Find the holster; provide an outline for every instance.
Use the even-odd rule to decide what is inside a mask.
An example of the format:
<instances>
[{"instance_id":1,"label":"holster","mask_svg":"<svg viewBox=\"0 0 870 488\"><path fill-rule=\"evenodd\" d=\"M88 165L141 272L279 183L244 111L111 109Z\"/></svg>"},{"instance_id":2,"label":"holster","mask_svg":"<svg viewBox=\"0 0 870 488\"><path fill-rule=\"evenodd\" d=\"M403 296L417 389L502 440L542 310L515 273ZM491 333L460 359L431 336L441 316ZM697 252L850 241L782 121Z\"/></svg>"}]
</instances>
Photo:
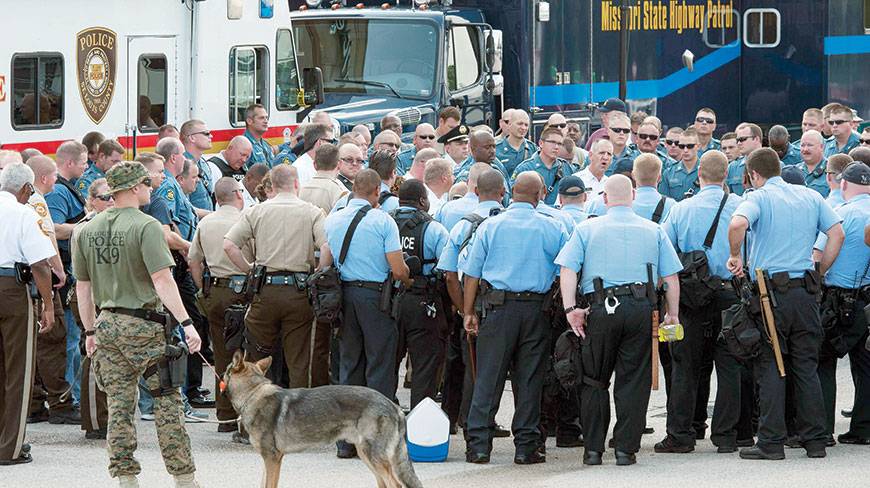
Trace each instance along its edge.
<instances>
[{"instance_id":1,"label":"holster","mask_svg":"<svg viewBox=\"0 0 870 488\"><path fill-rule=\"evenodd\" d=\"M205 266L202 276L202 282L203 284L202 289L202 293L204 297L209 297L212 285L212 276L208 267L209 266Z\"/></svg>"},{"instance_id":2,"label":"holster","mask_svg":"<svg viewBox=\"0 0 870 488\"><path fill-rule=\"evenodd\" d=\"M36 300L40 298L39 292L32 275L32 268L28 265L24 263L14 263L15 276L17 284L26 286L31 299Z\"/></svg>"},{"instance_id":3,"label":"holster","mask_svg":"<svg viewBox=\"0 0 870 488\"><path fill-rule=\"evenodd\" d=\"M166 343L164 354L157 363L146 369L143 375L147 379L155 373L159 374L159 387L151 390L152 396L157 397L170 394L184 385L187 374L187 358L189 351L187 344L178 329L175 321L166 313L163 324Z\"/></svg>"},{"instance_id":4,"label":"holster","mask_svg":"<svg viewBox=\"0 0 870 488\"><path fill-rule=\"evenodd\" d=\"M225 344L227 351L231 354L237 350L243 348L245 325L244 319L248 309L247 305L238 303L231 305L225 309L224 318L224 332L223 330Z\"/></svg>"},{"instance_id":5,"label":"holster","mask_svg":"<svg viewBox=\"0 0 870 488\"><path fill-rule=\"evenodd\" d=\"M249 273L245 287L245 301L249 303L253 300L254 296L259 293L265 282L266 276L266 267L262 265L257 265L252 267Z\"/></svg>"},{"instance_id":6,"label":"holster","mask_svg":"<svg viewBox=\"0 0 870 488\"><path fill-rule=\"evenodd\" d=\"M393 307L393 302L392 302L394 291L392 276L389 276L383 283L381 287L381 293L379 303L379 308L381 312L391 314Z\"/></svg>"},{"instance_id":7,"label":"holster","mask_svg":"<svg viewBox=\"0 0 870 488\"><path fill-rule=\"evenodd\" d=\"M718 339L724 342L725 346L732 355L742 360L749 360L757 356L761 350L761 336L762 313L760 300L752 284L747 280L734 277L732 281L733 287L740 298L740 302L730 307L722 312L722 325Z\"/></svg>"}]
</instances>

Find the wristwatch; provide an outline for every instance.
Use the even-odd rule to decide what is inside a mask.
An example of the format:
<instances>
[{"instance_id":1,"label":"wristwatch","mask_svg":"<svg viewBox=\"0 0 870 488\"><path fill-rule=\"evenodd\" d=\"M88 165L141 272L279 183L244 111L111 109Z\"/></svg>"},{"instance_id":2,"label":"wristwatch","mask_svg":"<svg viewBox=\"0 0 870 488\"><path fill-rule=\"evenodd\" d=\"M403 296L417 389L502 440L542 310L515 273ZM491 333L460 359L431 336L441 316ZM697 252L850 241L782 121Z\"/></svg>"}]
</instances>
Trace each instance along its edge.
<instances>
[{"instance_id":1,"label":"wristwatch","mask_svg":"<svg viewBox=\"0 0 870 488\"><path fill-rule=\"evenodd\" d=\"M578 310L582 308L577 305L575 303L575 305L564 309L564 312L566 315L576 310Z\"/></svg>"},{"instance_id":2,"label":"wristwatch","mask_svg":"<svg viewBox=\"0 0 870 488\"><path fill-rule=\"evenodd\" d=\"M190 326L194 325L192 319L188 318L183 321L179 324L183 327Z\"/></svg>"},{"instance_id":3,"label":"wristwatch","mask_svg":"<svg viewBox=\"0 0 870 488\"><path fill-rule=\"evenodd\" d=\"M95 334L95 329L91 329L89 330L85 330L82 334L86 337L94 336Z\"/></svg>"}]
</instances>

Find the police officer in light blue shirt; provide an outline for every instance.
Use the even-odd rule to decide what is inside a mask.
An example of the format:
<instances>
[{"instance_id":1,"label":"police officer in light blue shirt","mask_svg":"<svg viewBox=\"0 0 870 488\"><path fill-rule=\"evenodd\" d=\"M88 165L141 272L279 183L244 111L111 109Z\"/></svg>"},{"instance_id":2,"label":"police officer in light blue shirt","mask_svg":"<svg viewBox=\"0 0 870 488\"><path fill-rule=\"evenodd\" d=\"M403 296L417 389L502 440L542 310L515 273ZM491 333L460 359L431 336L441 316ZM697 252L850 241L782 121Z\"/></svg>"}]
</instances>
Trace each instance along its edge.
<instances>
[{"instance_id":1,"label":"police officer in light blue shirt","mask_svg":"<svg viewBox=\"0 0 870 488\"><path fill-rule=\"evenodd\" d=\"M573 227L577 224L585 220L590 216L584 210L585 204L587 197L587 189L579 177L572 175L561 180L559 187L559 197L561 204L560 210L571 217L574 224L569 229L569 234L573 232Z\"/></svg>"},{"instance_id":2,"label":"police officer in light blue shirt","mask_svg":"<svg viewBox=\"0 0 870 488\"><path fill-rule=\"evenodd\" d=\"M707 151L714 150L721 150L721 142L713 137L713 133L716 129L716 116L715 111L711 108L705 107L698 110L692 127L697 133L699 138L698 155L699 160Z\"/></svg>"},{"instance_id":3,"label":"police officer in light blue shirt","mask_svg":"<svg viewBox=\"0 0 870 488\"><path fill-rule=\"evenodd\" d=\"M855 115L850 108L842 105L836 105L830 109L827 121L831 129L832 137L826 141L824 148L824 157L826 158L839 153L847 154L854 148L860 144L860 138L858 134L852 130L852 121Z\"/></svg>"},{"instance_id":4,"label":"police officer in light blue shirt","mask_svg":"<svg viewBox=\"0 0 870 488\"><path fill-rule=\"evenodd\" d=\"M663 229L679 253L689 258L696 252L704 253L709 272L711 283L703 283L691 276L680 283L680 294L684 299L680 309L685 335L682 341L669 343L671 358L671 383L667 416L667 436L653 447L657 453L685 453L694 450L697 430L693 424L697 404L706 405L709 399L707 395L699 393L702 382L707 382L715 360L718 386L710 438L721 453L736 452L741 409L741 395L752 399L753 390L741 391L741 376L750 375L750 371L727 351L724 344L717 341L722 323L722 312L738 301L729 281L732 275L725 266L729 255L728 226L734 211L742 200L738 195L724 193L723 186L726 177L727 159L724 153L713 150L705 153L699 164L700 191L695 195L676 204L662 224ZM707 300L690 297L709 296Z\"/></svg>"},{"instance_id":5,"label":"police officer in light blue shirt","mask_svg":"<svg viewBox=\"0 0 870 488\"><path fill-rule=\"evenodd\" d=\"M560 282L563 304L568 321L575 333L585 339L581 348L584 372L581 390L581 419L586 450L582 461L588 465L600 465L609 423L610 402L608 386L615 368L616 377L614 395L618 417L613 435L618 465L634 464L645 424L651 380L650 320L654 305L649 299L658 278L663 278L668 285L667 297L669 313L665 315L665 323L671 324L679 322L679 291L676 274L682 267L674 249L661 227L636 215L630 207L634 198L630 179L617 173L605 182L606 215L580 223L555 261L561 267ZM576 302L577 287L590 308Z\"/></svg>"},{"instance_id":6,"label":"police officer in light blue shirt","mask_svg":"<svg viewBox=\"0 0 870 488\"><path fill-rule=\"evenodd\" d=\"M124 147L117 141L112 139L106 139L99 145L97 153L97 159L94 164L87 169L76 182L76 187L83 199L87 199L88 195L88 190L92 182L100 178L105 178L106 172L115 165L122 161L125 151Z\"/></svg>"},{"instance_id":7,"label":"police officer in light blue shirt","mask_svg":"<svg viewBox=\"0 0 870 488\"><path fill-rule=\"evenodd\" d=\"M506 135L496 146L496 157L503 163L508 175L512 175L519 164L524 161L533 157L538 150L537 146L526 138L528 134L530 126L530 120L529 116L525 111L518 109L514 109L511 116Z\"/></svg>"},{"instance_id":8,"label":"police officer in light blue shirt","mask_svg":"<svg viewBox=\"0 0 870 488\"><path fill-rule=\"evenodd\" d=\"M698 154L697 150L698 144L698 137L694 129L689 128L680 135L677 145L682 154L682 159L676 164L667 169L663 174L658 189L661 194L679 201L694 192L698 190Z\"/></svg>"},{"instance_id":9,"label":"police officer in light blue shirt","mask_svg":"<svg viewBox=\"0 0 870 488\"><path fill-rule=\"evenodd\" d=\"M468 257L460 269L465 275L464 322L466 332L477 335L477 377L467 422L467 462L488 463L492 444L491 414L501 398L506 374L510 367L515 399L513 429L516 464L532 464L546 462L540 448L540 406L548 347L549 326L542 309L545 296L551 289L556 273L554 259L569 236L558 222L535 211L535 206L542 191L540 178L534 174L519 174L515 180L514 201L506 211L481 223ZM479 319L475 308L475 299L479 296L484 318Z\"/></svg>"},{"instance_id":10,"label":"police officer in light blue shirt","mask_svg":"<svg viewBox=\"0 0 870 488\"><path fill-rule=\"evenodd\" d=\"M158 188L154 190L156 196L164 199L171 212L173 221L177 224L180 235L183 239L190 241L193 237L197 220L194 208L180 186L175 177L168 169L164 170L165 178Z\"/></svg>"},{"instance_id":11,"label":"police officer in light blue shirt","mask_svg":"<svg viewBox=\"0 0 870 488\"><path fill-rule=\"evenodd\" d=\"M841 176L843 169L853 161L851 157L847 155L840 154L833 156L827 160L825 172L829 191L826 201L833 209L846 202L842 194L841 185Z\"/></svg>"},{"instance_id":12,"label":"police officer in light blue shirt","mask_svg":"<svg viewBox=\"0 0 870 488\"><path fill-rule=\"evenodd\" d=\"M837 437L840 444L870 444L870 371L860 365L870 364L870 352L865 346L868 334L868 324L863 310L870 298L870 248L864 243L865 229L870 219L870 169L863 162L849 164L842 173L842 192L846 202L834 209L842 217L845 236L845 241L837 257L824 277L826 287L820 307L823 327L827 331L837 331L839 334L826 334L819 360L818 373L824 395L827 433L832 436L834 431L835 412L837 359L848 354L850 358L852 378L856 388L849 431ZM815 256L820 259L828 238L821 233L815 245Z\"/></svg>"},{"instance_id":13,"label":"police officer in light blue shirt","mask_svg":"<svg viewBox=\"0 0 870 488\"><path fill-rule=\"evenodd\" d=\"M745 275L741 248L747 230L751 228L752 236L749 257L750 278L755 281L755 269L762 269L766 274L767 287L778 303L773 312L783 354L788 362L789 374L795 387L794 402L799 405L795 424L808 457L824 457L827 438L823 421L824 413L821 389L817 372L819 340L822 336L816 297L820 290L819 276L813 269L812 248L818 232L827 233L828 241L820 263L820 274L826 273L843 242L844 236L840 218L817 192L804 187L785 183L780 176L780 162L776 153L769 147L754 150L747 158L746 165L750 180L756 190L748 194L736 210L729 227L729 251L728 270L739 277ZM762 341L760 354L753 362L759 389L760 419L756 447L742 449L740 455L744 459L784 459L783 445L786 439L785 412L785 380L780 376L771 347Z\"/></svg>"},{"instance_id":14,"label":"police officer in light blue shirt","mask_svg":"<svg viewBox=\"0 0 870 488\"><path fill-rule=\"evenodd\" d=\"M795 165L801 162L800 146L794 147L789 142L789 132L783 125L774 125L768 131L768 136L769 146L776 151L779 158L785 166Z\"/></svg>"},{"instance_id":15,"label":"police officer in light blue shirt","mask_svg":"<svg viewBox=\"0 0 870 488\"><path fill-rule=\"evenodd\" d=\"M398 227L395 221L385 212L376 208L380 192L381 177L374 170L364 169L354 179L354 196L345 208L329 215L324 223L328 241L321 253L321 266L337 265L342 283L343 291L343 320L340 338L340 384L367 386L390 398L395 395L397 378L395 367L398 337L397 327L388 310L380 309L380 297L383 286L392 286L387 279L392 271L392 279L401 281L410 288L409 270L403 259ZM339 457L353 457L354 448L342 441L339 445ZM342 252L347 235L355 220L357 225L348 243L346 254Z\"/></svg>"},{"instance_id":16,"label":"police officer in light blue shirt","mask_svg":"<svg viewBox=\"0 0 870 488\"><path fill-rule=\"evenodd\" d=\"M252 152L244 167L248 169L255 164L259 163L270 164L274 154L271 146L264 137L268 129L269 115L264 106L260 104L252 104L245 109L245 124L246 128L243 135L248 138L252 145Z\"/></svg>"},{"instance_id":17,"label":"police officer in light blue shirt","mask_svg":"<svg viewBox=\"0 0 870 488\"><path fill-rule=\"evenodd\" d=\"M547 205L553 206L556 202L559 181L563 178L574 173L574 169L569 162L558 157L564 138L561 130L554 127L543 130L540 139L541 149L534 157L518 164L511 178L514 182L520 173L527 171L534 171L541 175L544 180L546 193L544 201Z\"/></svg>"}]
</instances>

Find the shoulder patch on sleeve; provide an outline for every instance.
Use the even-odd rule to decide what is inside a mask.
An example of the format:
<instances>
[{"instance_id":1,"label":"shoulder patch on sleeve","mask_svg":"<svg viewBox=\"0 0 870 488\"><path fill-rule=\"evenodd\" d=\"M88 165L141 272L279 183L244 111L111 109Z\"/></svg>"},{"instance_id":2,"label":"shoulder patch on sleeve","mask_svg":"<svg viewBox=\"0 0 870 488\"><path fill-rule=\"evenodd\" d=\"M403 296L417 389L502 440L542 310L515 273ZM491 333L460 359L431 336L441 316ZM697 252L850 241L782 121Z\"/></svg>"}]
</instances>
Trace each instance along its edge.
<instances>
[{"instance_id":1,"label":"shoulder patch on sleeve","mask_svg":"<svg viewBox=\"0 0 870 488\"><path fill-rule=\"evenodd\" d=\"M175 197L174 191L172 189L168 189L166 193L166 199L169 201L174 201Z\"/></svg>"},{"instance_id":2,"label":"shoulder patch on sleeve","mask_svg":"<svg viewBox=\"0 0 870 488\"><path fill-rule=\"evenodd\" d=\"M78 188L81 192L82 191L85 189L85 182L84 180L80 180L78 183Z\"/></svg>"}]
</instances>

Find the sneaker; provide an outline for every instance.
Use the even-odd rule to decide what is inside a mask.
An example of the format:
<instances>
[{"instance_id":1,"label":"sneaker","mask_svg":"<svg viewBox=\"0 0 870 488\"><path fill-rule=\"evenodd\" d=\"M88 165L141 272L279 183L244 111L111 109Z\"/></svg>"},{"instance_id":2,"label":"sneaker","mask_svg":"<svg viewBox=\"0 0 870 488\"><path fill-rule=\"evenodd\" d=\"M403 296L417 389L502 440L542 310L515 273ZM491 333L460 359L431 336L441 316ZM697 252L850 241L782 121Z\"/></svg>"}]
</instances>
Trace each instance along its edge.
<instances>
[{"instance_id":1,"label":"sneaker","mask_svg":"<svg viewBox=\"0 0 870 488\"><path fill-rule=\"evenodd\" d=\"M189 410L184 413L185 420L188 422L197 423L206 421L209 417L208 413L201 412L194 410Z\"/></svg>"},{"instance_id":2,"label":"sneaker","mask_svg":"<svg viewBox=\"0 0 870 488\"><path fill-rule=\"evenodd\" d=\"M154 421L155 419L155 417L153 413L144 413L146 414L141 414L140 419L144 421Z\"/></svg>"}]
</instances>

